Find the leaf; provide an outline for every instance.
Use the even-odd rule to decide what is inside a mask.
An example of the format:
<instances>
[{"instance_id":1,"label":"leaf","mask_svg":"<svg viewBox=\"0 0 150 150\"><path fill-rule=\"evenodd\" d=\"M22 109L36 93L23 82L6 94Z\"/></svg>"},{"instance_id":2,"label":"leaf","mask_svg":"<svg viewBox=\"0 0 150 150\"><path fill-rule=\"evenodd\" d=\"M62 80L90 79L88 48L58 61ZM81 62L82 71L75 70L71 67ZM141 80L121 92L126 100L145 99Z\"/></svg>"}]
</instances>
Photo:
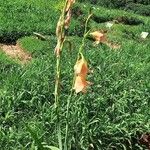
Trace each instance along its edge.
<instances>
[{"instance_id":1,"label":"leaf","mask_svg":"<svg viewBox=\"0 0 150 150\"><path fill-rule=\"evenodd\" d=\"M42 143L40 138L38 138L38 136L37 131L30 126L28 125L26 125L28 131L31 135L31 136L38 147L39 150L43 150L43 145L40 143Z\"/></svg>"},{"instance_id":2,"label":"leaf","mask_svg":"<svg viewBox=\"0 0 150 150\"><path fill-rule=\"evenodd\" d=\"M58 150L60 149L54 146L50 146L46 145L42 147L47 148L53 150Z\"/></svg>"}]
</instances>

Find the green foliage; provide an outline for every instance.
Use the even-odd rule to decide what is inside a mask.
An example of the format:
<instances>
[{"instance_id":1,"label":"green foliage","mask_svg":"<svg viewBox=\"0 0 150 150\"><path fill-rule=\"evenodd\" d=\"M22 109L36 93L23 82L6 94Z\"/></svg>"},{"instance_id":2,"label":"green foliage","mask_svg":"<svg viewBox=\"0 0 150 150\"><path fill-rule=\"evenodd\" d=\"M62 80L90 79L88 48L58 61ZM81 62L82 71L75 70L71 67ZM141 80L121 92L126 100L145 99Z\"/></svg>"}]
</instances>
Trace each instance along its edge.
<instances>
[{"instance_id":1,"label":"green foliage","mask_svg":"<svg viewBox=\"0 0 150 150\"><path fill-rule=\"evenodd\" d=\"M110 41L117 42L121 45L120 49L114 50L102 44L97 46L93 46L93 41L86 39L85 56L89 61L89 67L94 71L89 76L88 80L94 83L88 90L87 95L74 95L71 100L71 105L69 109L69 116L70 120L69 125L69 148L80 150L88 149L92 143L95 149L147 149L138 142L142 133L149 132L150 126L149 93L150 83L149 85L150 64L149 37L145 40L141 40L139 36L142 31L146 31L150 32L150 21L148 17L144 17L120 10L112 10L85 3L79 5L74 10L81 9L81 15L75 14L69 33L71 35L68 39L72 44L72 51L68 51L68 44L65 45L62 55L62 71L61 76L62 80L60 89L61 95L61 118L62 136L65 132L66 110L67 98L71 88L71 83L73 76L73 66L76 61L75 57L81 43L81 37L84 30L78 29L84 27L85 16L88 12L89 8L94 6L93 12L95 16L101 19L98 23L93 17L88 28L95 30L99 29L108 30L107 34ZM56 42L55 36L48 36L49 41L41 41L33 36L27 37L19 38L19 43L24 49L32 54L32 61L27 64L22 66L8 57L4 53L0 53L0 137L0 146L2 150L16 150L20 149L24 150L29 149L31 150L40 148L51 149L56 149L50 145L58 146L56 134L56 116L54 106L54 90L55 72L54 63L55 65L54 50ZM55 32L55 24L59 15L58 14L61 4L56 5L57 10L53 10L50 5L41 2L41 0L15 1L3 1L0 1L0 15L3 16L0 22L0 34L3 38L7 35L6 37L14 39L18 38L22 32L32 34L33 31L37 31L47 35ZM105 21L112 20L123 16L129 20L143 21L140 24L132 25L122 23L114 24L110 30L106 29L105 25ZM12 12L15 17L9 16ZM43 7L48 9L43 11ZM8 12L6 7L8 4ZM22 13L18 11L26 11Z\"/></svg>"},{"instance_id":2,"label":"green foliage","mask_svg":"<svg viewBox=\"0 0 150 150\"><path fill-rule=\"evenodd\" d=\"M126 6L126 10L129 10L130 12L130 10L138 14L146 16L150 16L150 5L145 5L139 4L131 3Z\"/></svg>"},{"instance_id":3,"label":"green foliage","mask_svg":"<svg viewBox=\"0 0 150 150\"><path fill-rule=\"evenodd\" d=\"M44 56L49 55L49 51L51 51L52 52L54 48L54 45L56 42L55 38L52 35L51 38L46 41L42 41L33 36L29 36L31 37L25 37L18 40L18 41L25 50L29 50L27 51L35 58ZM53 45L49 44L53 42ZM51 55L53 55L52 53Z\"/></svg>"},{"instance_id":4,"label":"green foliage","mask_svg":"<svg viewBox=\"0 0 150 150\"><path fill-rule=\"evenodd\" d=\"M90 60L90 68L94 68L94 73L88 78L95 83L89 90L87 94L82 96L73 96L70 109L71 114L68 116L72 119L70 121L69 144L72 140L72 147L79 149L86 149L90 143L93 143L95 148L102 148L103 149L115 147L119 149L124 147L129 148L138 148L139 146L137 142L140 134L147 131L150 126L147 120L149 119L148 95L149 65L148 61L149 59L148 49L149 45L145 43L141 43L131 40L127 40L126 37L122 39L122 49L118 51L114 51L104 46L93 47L91 42L87 39L86 51L87 51L86 55ZM1 96L1 111L4 117L1 126L1 145L6 149L11 149L10 145L19 148L30 148L33 144L32 140L24 123L29 123L32 128L34 127L36 137L40 138L40 143L46 142L49 145L57 145L57 140L55 136L55 111L52 105L54 103L53 99L54 79L54 70L53 66L54 60L53 55L53 51L44 52L48 54L43 56L42 50L47 49L47 42L36 40L31 37L27 38L21 39L22 45L26 46L26 50L30 50L33 46L36 47L32 63L23 68L12 66L2 73L2 87L3 93ZM73 75L73 70L72 70L75 60L74 56L80 44L76 44L73 48L71 56L66 50L62 60L63 66L62 79L63 77L61 93L63 94L61 98L61 105L66 106L66 98L70 90L70 82ZM11 137L6 137L5 129L7 126L12 129L8 132ZM80 43L81 38L70 38L70 41ZM62 110L62 125L64 121L65 106ZM112 38L112 40L118 38L118 34ZM31 41L27 47L25 41ZM51 39L50 45L54 45ZM34 146L38 146L35 141ZM19 133L15 131L19 129ZM26 137L23 141L22 137ZM40 55L38 58L36 54ZM126 144L128 140L130 143Z\"/></svg>"},{"instance_id":5,"label":"green foliage","mask_svg":"<svg viewBox=\"0 0 150 150\"><path fill-rule=\"evenodd\" d=\"M124 7L129 3L134 3L139 4L150 5L150 1L148 0L100 0L102 1L98 0L79 0L79 2L89 2L93 4L97 4L101 6L113 8L119 8Z\"/></svg>"},{"instance_id":6,"label":"green foliage","mask_svg":"<svg viewBox=\"0 0 150 150\"><path fill-rule=\"evenodd\" d=\"M101 6L108 7L112 7L110 8L115 7L120 7L125 5L126 3L126 1L124 0L100 0L102 1L96 0L78 0L81 2L89 2L95 5L97 4Z\"/></svg>"},{"instance_id":7,"label":"green foliage","mask_svg":"<svg viewBox=\"0 0 150 150\"><path fill-rule=\"evenodd\" d=\"M135 3L135 2L140 4L149 5L150 5L150 1L148 0L139 0L135 1L136 0L132 1Z\"/></svg>"},{"instance_id":8,"label":"green foliage","mask_svg":"<svg viewBox=\"0 0 150 150\"><path fill-rule=\"evenodd\" d=\"M3 66L5 64L11 64L12 63L13 65L14 61L10 58L3 52L2 51L0 48L0 57L1 55L0 60L1 66Z\"/></svg>"},{"instance_id":9,"label":"green foliage","mask_svg":"<svg viewBox=\"0 0 150 150\"><path fill-rule=\"evenodd\" d=\"M15 1L11 0L9 1L1 0L0 3L0 14L1 18L0 23L1 28L0 29L0 41L4 42L9 40L10 42L15 40L22 36L29 35L33 34L33 32L40 32L44 34L48 34L55 33L55 28L57 19L59 15L59 4L57 8L54 9L53 7L56 2L50 2L33 1Z\"/></svg>"}]
</instances>

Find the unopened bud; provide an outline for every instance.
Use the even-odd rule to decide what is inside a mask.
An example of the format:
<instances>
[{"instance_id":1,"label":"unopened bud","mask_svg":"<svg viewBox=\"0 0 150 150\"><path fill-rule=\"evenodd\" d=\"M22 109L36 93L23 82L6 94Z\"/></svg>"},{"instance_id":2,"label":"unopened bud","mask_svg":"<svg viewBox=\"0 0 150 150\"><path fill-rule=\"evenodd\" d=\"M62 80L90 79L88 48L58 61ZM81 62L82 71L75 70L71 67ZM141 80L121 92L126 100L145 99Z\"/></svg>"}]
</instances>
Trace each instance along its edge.
<instances>
[{"instance_id":1,"label":"unopened bud","mask_svg":"<svg viewBox=\"0 0 150 150\"><path fill-rule=\"evenodd\" d=\"M69 11L69 10L75 2L75 0L69 0L67 1L66 12Z\"/></svg>"},{"instance_id":2,"label":"unopened bud","mask_svg":"<svg viewBox=\"0 0 150 150\"><path fill-rule=\"evenodd\" d=\"M69 27L69 26L71 19L71 10L69 10L66 16L65 23L65 29L68 29Z\"/></svg>"},{"instance_id":3,"label":"unopened bud","mask_svg":"<svg viewBox=\"0 0 150 150\"><path fill-rule=\"evenodd\" d=\"M54 52L57 57L60 55L60 43L58 42L55 48L55 51Z\"/></svg>"},{"instance_id":4,"label":"unopened bud","mask_svg":"<svg viewBox=\"0 0 150 150\"><path fill-rule=\"evenodd\" d=\"M57 24L56 31L56 36L58 37L60 35L61 31L61 18L59 18L59 20Z\"/></svg>"}]
</instances>

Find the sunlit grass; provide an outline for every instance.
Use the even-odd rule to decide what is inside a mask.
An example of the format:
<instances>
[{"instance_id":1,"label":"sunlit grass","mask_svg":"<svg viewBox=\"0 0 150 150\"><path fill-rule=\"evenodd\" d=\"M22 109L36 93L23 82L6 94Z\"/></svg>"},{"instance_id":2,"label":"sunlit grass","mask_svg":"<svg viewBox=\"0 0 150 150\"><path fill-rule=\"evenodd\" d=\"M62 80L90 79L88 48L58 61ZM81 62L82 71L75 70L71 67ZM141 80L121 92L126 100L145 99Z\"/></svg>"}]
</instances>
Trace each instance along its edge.
<instances>
[{"instance_id":1,"label":"sunlit grass","mask_svg":"<svg viewBox=\"0 0 150 150\"><path fill-rule=\"evenodd\" d=\"M121 24L115 24L108 32L108 38L112 41L119 42L122 48L114 50L102 44L94 46L92 41L87 38L84 53L93 72L88 75L88 80L94 83L88 90L87 95L73 95L70 105L69 122L70 129L68 134L70 147L79 150L88 148L90 144L94 145L95 149L110 149L114 148L119 149L142 149L138 141L141 134L149 131L150 128L149 93L150 84L149 83L150 65L149 60L150 53L149 49L150 45L149 41L149 37L145 40L140 40L140 34L143 30L149 31L149 18L124 12L119 10L108 10L99 6L100 10L93 10L97 16L114 16L124 14L136 17L144 21L143 25L132 26ZM48 145L58 145L55 126L56 120L55 109L53 108L54 100L55 69L54 65L56 61L54 57L54 49L56 44L56 40L54 36L48 36L49 41L42 41L33 36L23 37L18 41L23 49L31 53L33 58L29 63L23 66L9 58L4 54L0 52L0 140L0 146L3 150L34 149L44 142ZM62 55L62 72L61 77L62 79L60 87L61 91L60 103L62 107L61 114L62 133L64 137L65 130L66 100L70 91L70 87L72 79L74 73L73 68L82 38L74 34L68 37L72 44L72 51L68 51L68 45L65 45ZM8 34L10 28L18 32L24 29L25 32L31 26L30 33L34 32L35 28L43 33L56 33L50 26L55 27L53 20L41 22L43 16L38 16L33 10L33 16L28 16L31 10L29 9L25 17L28 21L22 25L20 22L14 23L17 19L17 15L14 13L15 19L9 24L6 25L4 30L4 24L7 20L8 14L0 22L2 24L0 33ZM89 26L93 29L102 28L106 30L105 23L99 24L95 22L91 21ZM69 32L75 31L76 24L81 25L78 20L73 20L73 24ZM50 15L56 19L54 13L44 16L47 19ZM35 140L31 134L30 127L35 134ZM39 5L40 12L45 4L43 3L41 7ZM36 7L41 1L34 2ZM37 23L32 26L32 19ZM61 4L55 7L60 9ZM85 14L89 10L85 8ZM28 4L34 1L27 1ZM20 1L16 1L17 6ZM87 4L89 8L92 5ZM13 11L15 6L11 7ZM49 4L47 7L51 7Z\"/></svg>"}]
</instances>

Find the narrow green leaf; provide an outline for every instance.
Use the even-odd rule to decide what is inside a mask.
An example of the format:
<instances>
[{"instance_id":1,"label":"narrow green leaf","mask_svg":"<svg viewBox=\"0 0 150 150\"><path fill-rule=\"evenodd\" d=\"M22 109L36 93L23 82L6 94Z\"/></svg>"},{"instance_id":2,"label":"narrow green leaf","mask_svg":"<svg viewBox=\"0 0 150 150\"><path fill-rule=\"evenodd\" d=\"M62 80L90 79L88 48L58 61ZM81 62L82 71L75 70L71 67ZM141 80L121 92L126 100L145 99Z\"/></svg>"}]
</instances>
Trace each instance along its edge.
<instances>
[{"instance_id":1,"label":"narrow green leaf","mask_svg":"<svg viewBox=\"0 0 150 150\"><path fill-rule=\"evenodd\" d=\"M54 146L50 146L46 145L42 147L47 148L53 150L58 150L60 149Z\"/></svg>"}]
</instances>

